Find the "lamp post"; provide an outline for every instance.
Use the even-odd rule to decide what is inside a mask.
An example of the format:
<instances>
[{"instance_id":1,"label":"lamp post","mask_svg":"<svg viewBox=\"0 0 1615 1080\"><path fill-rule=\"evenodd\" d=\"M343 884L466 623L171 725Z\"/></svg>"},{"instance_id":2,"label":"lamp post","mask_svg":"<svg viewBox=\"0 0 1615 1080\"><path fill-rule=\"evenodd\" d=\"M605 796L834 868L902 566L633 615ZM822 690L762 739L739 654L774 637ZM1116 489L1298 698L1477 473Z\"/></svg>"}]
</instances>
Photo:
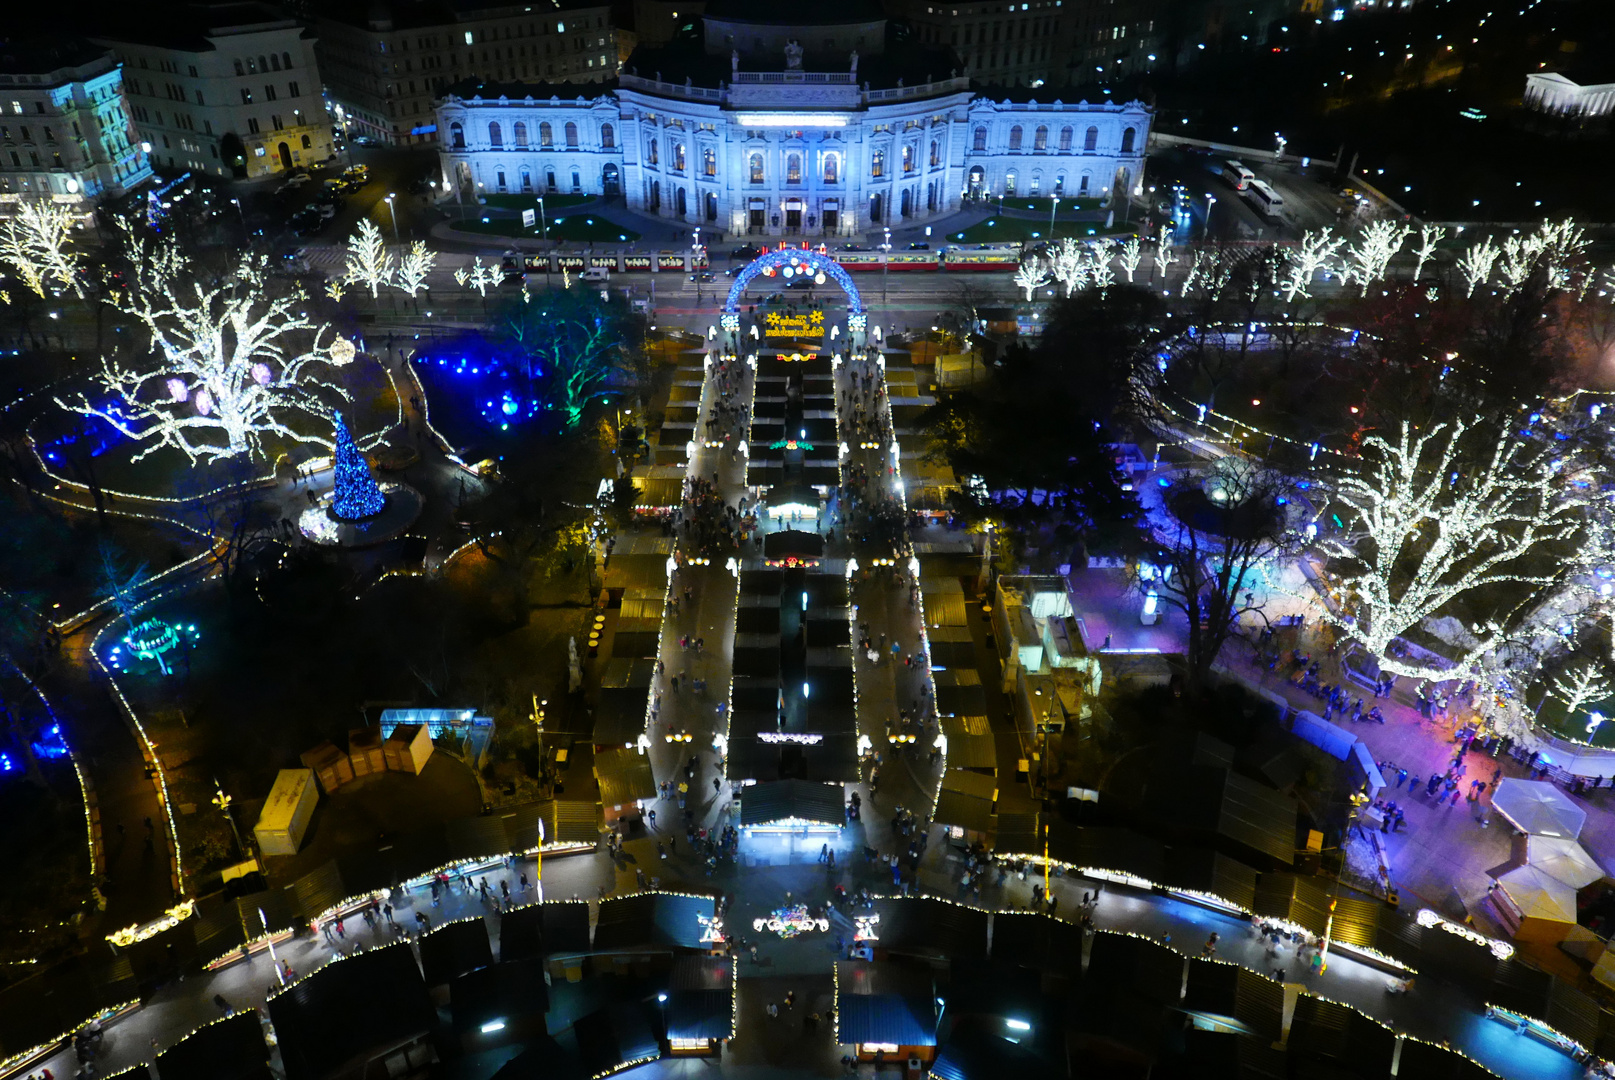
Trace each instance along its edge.
<instances>
[{"instance_id":1,"label":"lamp post","mask_svg":"<svg viewBox=\"0 0 1615 1080\"><path fill-rule=\"evenodd\" d=\"M1053 195L1051 202L1051 212L1049 232L1049 238L1051 242L1054 237L1055 222L1056 218L1058 204L1060 200L1060 195Z\"/></svg>"},{"instance_id":2,"label":"lamp post","mask_svg":"<svg viewBox=\"0 0 1615 1080\"><path fill-rule=\"evenodd\" d=\"M236 842L240 856L244 861L249 855L233 816L230 812L230 807L233 801L232 797L225 794L215 776L215 795L211 802L220 809L230 826Z\"/></svg>"},{"instance_id":3,"label":"lamp post","mask_svg":"<svg viewBox=\"0 0 1615 1080\"><path fill-rule=\"evenodd\" d=\"M395 243L399 243L399 235L395 203L396 193L388 193L383 200L389 208Z\"/></svg>"},{"instance_id":4,"label":"lamp post","mask_svg":"<svg viewBox=\"0 0 1615 1080\"><path fill-rule=\"evenodd\" d=\"M883 256L882 300L884 304L887 300L887 290L889 278L889 261L891 249L891 231L890 227L884 227L884 238L881 248Z\"/></svg>"},{"instance_id":5,"label":"lamp post","mask_svg":"<svg viewBox=\"0 0 1615 1080\"><path fill-rule=\"evenodd\" d=\"M548 241L547 228L547 217L545 207L545 200L540 196L537 200L541 224L541 239ZM546 290L550 285L550 256L546 251L544 259Z\"/></svg>"},{"instance_id":6,"label":"lamp post","mask_svg":"<svg viewBox=\"0 0 1615 1080\"><path fill-rule=\"evenodd\" d=\"M697 306L701 305L703 301L703 293L701 277L700 262L701 243L700 238L701 229L698 225L693 231L693 236L691 262L691 274L697 284Z\"/></svg>"},{"instance_id":7,"label":"lamp post","mask_svg":"<svg viewBox=\"0 0 1615 1080\"><path fill-rule=\"evenodd\" d=\"M1206 198L1207 202L1205 216L1205 223L1204 236L1209 240L1209 229L1211 217L1211 211L1213 206L1217 200L1214 195L1207 193Z\"/></svg>"}]
</instances>

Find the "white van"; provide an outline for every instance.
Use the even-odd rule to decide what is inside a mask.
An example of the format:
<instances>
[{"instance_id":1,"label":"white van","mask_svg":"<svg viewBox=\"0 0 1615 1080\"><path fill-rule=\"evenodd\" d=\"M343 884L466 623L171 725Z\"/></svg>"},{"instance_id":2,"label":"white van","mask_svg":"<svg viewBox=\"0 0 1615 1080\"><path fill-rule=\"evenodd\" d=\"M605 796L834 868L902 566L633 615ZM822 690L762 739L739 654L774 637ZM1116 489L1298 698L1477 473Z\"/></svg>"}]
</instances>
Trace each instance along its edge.
<instances>
[{"instance_id":1,"label":"white van","mask_svg":"<svg viewBox=\"0 0 1615 1080\"><path fill-rule=\"evenodd\" d=\"M1226 160L1222 170L1222 178L1237 191L1245 191L1255 179L1255 174L1238 160Z\"/></svg>"},{"instance_id":2,"label":"white van","mask_svg":"<svg viewBox=\"0 0 1615 1080\"><path fill-rule=\"evenodd\" d=\"M579 275L579 281L590 283L606 283L609 279L609 268L601 266L595 266L584 269Z\"/></svg>"}]
</instances>

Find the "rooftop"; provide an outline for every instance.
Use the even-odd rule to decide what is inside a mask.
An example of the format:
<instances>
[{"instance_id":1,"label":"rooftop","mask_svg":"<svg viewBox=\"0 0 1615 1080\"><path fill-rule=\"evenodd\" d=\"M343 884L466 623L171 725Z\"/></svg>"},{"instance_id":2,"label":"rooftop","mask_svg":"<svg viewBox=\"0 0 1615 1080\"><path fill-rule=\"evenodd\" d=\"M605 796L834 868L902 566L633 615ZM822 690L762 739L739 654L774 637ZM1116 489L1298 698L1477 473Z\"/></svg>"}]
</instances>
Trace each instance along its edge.
<instances>
[{"instance_id":1,"label":"rooftop","mask_svg":"<svg viewBox=\"0 0 1615 1080\"><path fill-rule=\"evenodd\" d=\"M31 38L10 40L0 43L0 75L42 75L103 62L109 67L115 62L107 49L78 38Z\"/></svg>"},{"instance_id":2,"label":"rooftop","mask_svg":"<svg viewBox=\"0 0 1615 1080\"><path fill-rule=\"evenodd\" d=\"M97 37L107 41L135 43L186 51L203 51L215 48L212 39L239 33L297 28L300 24L269 4L251 0L237 2L184 4L165 12L161 20L150 19L144 10L127 11L123 19L111 22Z\"/></svg>"}]
</instances>

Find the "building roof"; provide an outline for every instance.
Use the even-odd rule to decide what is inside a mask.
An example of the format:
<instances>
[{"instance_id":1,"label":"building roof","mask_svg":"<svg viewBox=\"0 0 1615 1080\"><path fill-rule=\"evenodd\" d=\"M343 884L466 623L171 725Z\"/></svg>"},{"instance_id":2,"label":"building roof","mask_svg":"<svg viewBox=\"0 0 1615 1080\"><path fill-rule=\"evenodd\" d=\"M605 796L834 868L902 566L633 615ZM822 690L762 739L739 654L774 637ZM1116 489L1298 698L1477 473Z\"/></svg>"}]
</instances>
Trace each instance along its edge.
<instances>
[{"instance_id":1,"label":"building roof","mask_svg":"<svg viewBox=\"0 0 1615 1080\"><path fill-rule=\"evenodd\" d=\"M700 948L703 928L699 917L711 918L716 910L713 898L662 893L642 893L631 896L607 899L600 902L593 948L598 952L634 948Z\"/></svg>"},{"instance_id":2,"label":"building roof","mask_svg":"<svg viewBox=\"0 0 1615 1080\"><path fill-rule=\"evenodd\" d=\"M501 82L485 81L474 77L462 80L444 88L438 97L439 102L453 96L466 102L479 97L486 102L507 98L514 102L523 102L530 97L536 102L558 99L563 103L574 103L580 98L587 102L595 101L616 90L618 85L615 79L584 83L550 82Z\"/></svg>"},{"instance_id":3,"label":"building roof","mask_svg":"<svg viewBox=\"0 0 1615 1080\"><path fill-rule=\"evenodd\" d=\"M262 1024L256 1010L248 1009L219 1021L204 1025L180 1042L165 1049L158 1056L157 1063L165 1080L268 1080L273 1075L268 1068L269 1051L265 1043Z\"/></svg>"},{"instance_id":4,"label":"building roof","mask_svg":"<svg viewBox=\"0 0 1615 1080\"><path fill-rule=\"evenodd\" d=\"M480 1028L482 1024L512 1015L537 1016L547 1012L549 1002L544 963L536 959L523 959L480 968L456 978L451 985L450 998L452 1018L455 1029L463 1033Z\"/></svg>"},{"instance_id":5,"label":"building roof","mask_svg":"<svg viewBox=\"0 0 1615 1080\"><path fill-rule=\"evenodd\" d=\"M141 7L127 12L123 20L115 23L97 37L112 42L140 44L191 52L216 50L215 38L243 32L277 29L294 30L300 25L269 4L253 0L228 0L220 3L194 3L165 8L161 19L150 18L147 10Z\"/></svg>"},{"instance_id":6,"label":"building roof","mask_svg":"<svg viewBox=\"0 0 1615 1080\"><path fill-rule=\"evenodd\" d=\"M668 1037L675 1039L709 1039L730 1038L733 1034L735 979L736 961L724 957L702 956L685 956L676 961L671 975L665 1012Z\"/></svg>"},{"instance_id":7,"label":"building roof","mask_svg":"<svg viewBox=\"0 0 1615 1080\"><path fill-rule=\"evenodd\" d=\"M70 68L79 68L102 62L109 71L117 62L108 49L78 38L43 38L37 37L0 42L0 75L44 75Z\"/></svg>"},{"instance_id":8,"label":"building roof","mask_svg":"<svg viewBox=\"0 0 1615 1080\"><path fill-rule=\"evenodd\" d=\"M321 0L318 13L320 18L381 31L420 29L443 26L486 18L501 10L510 11L515 7L509 0ZM609 5L588 0L546 0L549 11L598 10L603 15L609 11Z\"/></svg>"},{"instance_id":9,"label":"building roof","mask_svg":"<svg viewBox=\"0 0 1615 1080\"><path fill-rule=\"evenodd\" d=\"M794 818L803 821L840 825L845 822L844 793L842 786L798 780L777 780L750 785L743 790L741 825L754 825Z\"/></svg>"},{"instance_id":10,"label":"building roof","mask_svg":"<svg viewBox=\"0 0 1615 1080\"><path fill-rule=\"evenodd\" d=\"M420 959L428 986L442 986L469 972L489 966L493 963L491 948L486 927L482 918L478 917L441 925L435 928L419 940Z\"/></svg>"},{"instance_id":11,"label":"building roof","mask_svg":"<svg viewBox=\"0 0 1615 1080\"><path fill-rule=\"evenodd\" d=\"M934 979L929 967L913 964L842 961L836 964L836 1003L839 1038L842 1043L884 1043L905 1046L933 1046L937 1044Z\"/></svg>"},{"instance_id":12,"label":"building roof","mask_svg":"<svg viewBox=\"0 0 1615 1080\"><path fill-rule=\"evenodd\" d=\"M656 798L657 789L648 757L635 750L618 747L595 753L594 768L598 779L601 803L605 806L622 806L644 799ZM634 732L635 736L643 729L643 699L640 708L641 726Z\"/></svg>"},{"instance_id":13,"label":"building roof","mask_svg":"<svg viewBox=\"0 0 1615 1080\"><path fill-rule=\"evenodd\" d=\"M326 965L268 1002L268 1009L276 1032L287 1080L315 1080L337 1074L360 1058L430 1032L436 1026L436 1014L408 943L400 943Z\"/></svg>"}]
</instances>

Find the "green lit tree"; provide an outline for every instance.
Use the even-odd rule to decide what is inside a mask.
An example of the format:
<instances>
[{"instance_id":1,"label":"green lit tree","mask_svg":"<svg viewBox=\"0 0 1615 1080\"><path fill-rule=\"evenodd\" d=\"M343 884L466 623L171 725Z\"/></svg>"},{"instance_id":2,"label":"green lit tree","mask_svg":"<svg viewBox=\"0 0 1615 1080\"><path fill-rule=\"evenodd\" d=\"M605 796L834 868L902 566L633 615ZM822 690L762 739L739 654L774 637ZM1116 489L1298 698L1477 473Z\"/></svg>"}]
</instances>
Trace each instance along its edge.
<instances>
[{"instance_id":1,"label":"green lit tree","mask_svg":"<svg viewBox=\"0 0 1615 1080\"><path fill-rule=\"evenodd\" d=\"M604 299L599 291L578 286L568 289L553 289L509 301L500 309L494 323L499 340L520 357L537 399L560 418L563 429L577 428L590 401L631 388L644 375L636 325L622 299Z\"/></svg>"}]
</instances>

